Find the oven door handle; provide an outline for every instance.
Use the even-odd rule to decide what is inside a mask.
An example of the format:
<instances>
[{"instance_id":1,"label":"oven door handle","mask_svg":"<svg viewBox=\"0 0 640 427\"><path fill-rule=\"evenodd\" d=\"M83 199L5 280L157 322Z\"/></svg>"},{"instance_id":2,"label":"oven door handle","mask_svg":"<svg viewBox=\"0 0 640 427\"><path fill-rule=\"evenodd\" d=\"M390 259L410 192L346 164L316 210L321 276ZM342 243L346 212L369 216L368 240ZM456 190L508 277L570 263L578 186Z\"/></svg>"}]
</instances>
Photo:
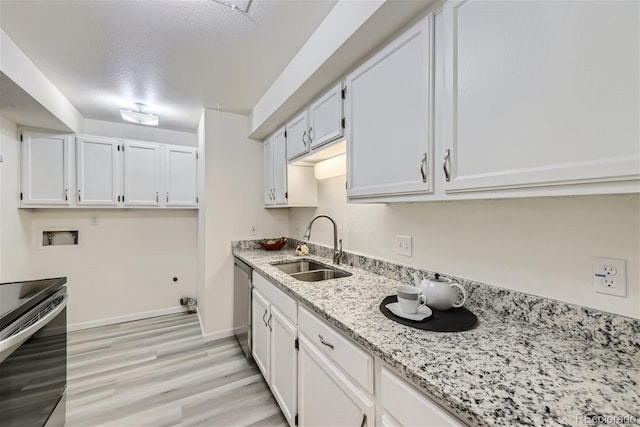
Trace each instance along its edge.
<instances>
[{"instance_id":1,"label":"oven door handle","mask_svg":"<svg viewBox=\"0 0 640 427\"><path fill-rule=\"evenodd\" d=\"M16 334L6 338L0 342L0 362L10 355L18 347L50 322L66 307L68 299L68 295L65 293L60 304L33 324Z\"/></svg>"}]
</instances>

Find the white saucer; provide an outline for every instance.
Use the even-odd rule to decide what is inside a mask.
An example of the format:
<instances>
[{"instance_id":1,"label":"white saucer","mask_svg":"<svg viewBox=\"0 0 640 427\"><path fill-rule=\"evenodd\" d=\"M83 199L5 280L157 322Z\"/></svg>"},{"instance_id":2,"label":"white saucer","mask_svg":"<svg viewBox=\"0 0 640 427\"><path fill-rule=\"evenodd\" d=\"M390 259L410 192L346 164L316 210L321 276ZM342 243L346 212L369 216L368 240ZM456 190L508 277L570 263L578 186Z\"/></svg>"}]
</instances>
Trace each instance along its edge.
<instances>
[{"instance_id":1,"label":"white saucer","mask_svg":"<svg viewBox=\"0 0 640 427\"><path fill-rule=\"evenodd\" d=\"M398 302L393 302L395 303L390 303L384 306L397 316L410 320L417 321L421 321L431 316L432 315L432 311L429 307L425 306L421 306L416 314L407 314L402 311Z\"/></svg>"}]
</instances>

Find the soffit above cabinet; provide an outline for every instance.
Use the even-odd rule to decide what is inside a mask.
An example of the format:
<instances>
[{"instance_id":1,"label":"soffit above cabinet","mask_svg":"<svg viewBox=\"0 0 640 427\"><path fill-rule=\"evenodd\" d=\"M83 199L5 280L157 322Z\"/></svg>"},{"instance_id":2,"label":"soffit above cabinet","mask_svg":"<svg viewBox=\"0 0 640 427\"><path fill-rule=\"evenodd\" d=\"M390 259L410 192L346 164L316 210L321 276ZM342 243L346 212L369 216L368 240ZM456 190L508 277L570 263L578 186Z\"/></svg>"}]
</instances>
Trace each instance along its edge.
<instances>
[{"instance_id":1,"label":"soffit above cabinet","mask_svg":"<svg viewBox=\"0 0 640 427\"><path fill-rule=\"evenodd\" d=\"M0 71L0 115L19 125L34 128L47 129L64 132L72 132L72 130L68 127L47 109L43 106L5 74Z\"/></svg>"}]
</instances>

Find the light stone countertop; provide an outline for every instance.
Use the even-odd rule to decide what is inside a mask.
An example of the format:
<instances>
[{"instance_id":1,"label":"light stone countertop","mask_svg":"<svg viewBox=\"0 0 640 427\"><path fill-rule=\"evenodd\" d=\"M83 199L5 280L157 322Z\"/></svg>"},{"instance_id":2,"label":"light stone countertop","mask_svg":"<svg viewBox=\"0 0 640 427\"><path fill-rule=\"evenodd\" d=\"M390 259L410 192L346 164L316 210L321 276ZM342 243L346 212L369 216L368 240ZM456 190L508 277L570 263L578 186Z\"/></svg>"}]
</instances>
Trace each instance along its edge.
<instances>
[{"instance_id":1,"label":"light stone countertop","mask_svg":"<svg viewBox=\"0 0 640 427\"><path fill-rule=\"evenodd\" d=\"M275 268L270 264L299 259L292 250L270 251L252 249L233 251L234 255L246 262L275 285L387 363L426 394L470 425L588 425L578 417L586 415L632 416L640 424L640 353L618 351L547 328L503 319L486 312L478 313L479 323L473 330L457 333L440 333L421 330L398 324L385 317L378 309L383 297L393 294L402 283L356 268L344 265L337 267L353 274L349 277L312 283L299 281ZM330 265L330 260L313 255L304 256Z\"/></svg>"}]
</instances>

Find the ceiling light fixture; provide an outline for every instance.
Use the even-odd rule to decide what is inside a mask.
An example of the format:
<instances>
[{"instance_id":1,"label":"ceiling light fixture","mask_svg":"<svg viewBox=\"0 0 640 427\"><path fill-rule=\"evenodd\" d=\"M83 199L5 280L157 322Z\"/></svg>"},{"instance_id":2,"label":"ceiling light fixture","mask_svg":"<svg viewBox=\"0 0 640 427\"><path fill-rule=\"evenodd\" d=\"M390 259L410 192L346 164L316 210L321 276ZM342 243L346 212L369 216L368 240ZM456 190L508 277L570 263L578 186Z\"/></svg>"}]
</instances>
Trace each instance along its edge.
<instances>
[{"instance_id":1,"label":"ceiling light fixture","mask_svg":"<svg viewBox=\"0 0 640 427\"><path fill-rule=\"evenodd\" d=\"M159 116L154 114L148 113L141 111L147 106L142 103L134 103L138 110L136 111L125 109L120 110L123 120L134 123L150 126L159 126Z\"/></svg>"}]
</instances>

